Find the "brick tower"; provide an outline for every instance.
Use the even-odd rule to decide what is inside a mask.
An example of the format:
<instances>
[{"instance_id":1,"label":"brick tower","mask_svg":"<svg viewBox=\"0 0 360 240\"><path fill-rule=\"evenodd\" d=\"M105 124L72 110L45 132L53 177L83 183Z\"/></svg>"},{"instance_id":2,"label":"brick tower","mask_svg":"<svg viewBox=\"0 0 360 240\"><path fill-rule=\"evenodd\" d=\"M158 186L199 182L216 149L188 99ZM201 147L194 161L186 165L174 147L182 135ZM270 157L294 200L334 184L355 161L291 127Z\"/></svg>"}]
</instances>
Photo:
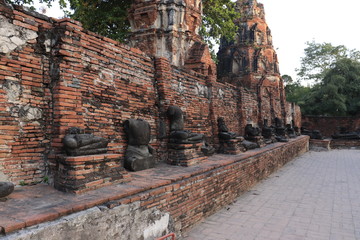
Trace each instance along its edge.
<instances>
[{"instance_id":1,"label":"brick tower","mask_svg":"<svg viewBox=\"0 0 360 240\"><path fill-rule=\"evenodd\" d=\"M241 14L241 18L237 22L239 29L235 41L232 42L222 41L218 54L219 63L218 66L218 77L219 81L238 85L257 95L258 101L258 117L257 122L261 125L264 119L268 119L270 124L275 117L284 119L285 115L285 97L283 83L279 71L277 56L272 44L272 39L271 32L265 20L264 5L254 0L238 0L237 7Z\"/></svg>"},{"instance_id":2,"label":"brick tower","mask_svg":"<svg viewBox=\"0 0 360 240\"><path fill-rule=\"evenodd\" d=\"M183 67L191 69L206 75L215 75L216 71L216 66L212 60L207 45L203 43L198 33L201 24L202 0L135 0L129 12L129 18L131 25L132 33L130 39L131 45L140 49L146 53L158 57L162 57L168 59L171 64L179 67Z\"/></svg>"}]
</instances>

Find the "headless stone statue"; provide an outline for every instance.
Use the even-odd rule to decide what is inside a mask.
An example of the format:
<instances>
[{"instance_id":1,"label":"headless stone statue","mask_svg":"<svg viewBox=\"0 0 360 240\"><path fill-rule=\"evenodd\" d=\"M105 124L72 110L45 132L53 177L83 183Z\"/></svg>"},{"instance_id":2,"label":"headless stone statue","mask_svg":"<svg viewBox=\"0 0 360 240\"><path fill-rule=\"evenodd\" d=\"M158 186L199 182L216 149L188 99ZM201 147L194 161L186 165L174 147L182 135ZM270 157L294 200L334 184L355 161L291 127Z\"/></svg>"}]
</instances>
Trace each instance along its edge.
<instances>
[{"instance_id":1,"label":"headless stone statue","mask_svg":"<svg viewBox=\"0 0 360 240\"><path fill-rule=\"evenodd\" d=\"M14 190L14 184L10 182L0 182L0 198L3 198L11 194Z\"/></svg>"},{"instance_id":2,"label":"headless stone statue","mask_svg":"<svg viewBox=\"0 0 360 240\"><path fill-rule=\"evenodd\" d=\"M300 134L300 128L296 126L294 126L294 129L297 136L300 136L301 132Z\"/></svg>"},{"instance_id":3,"label":"headless stone statue","mask_svg":"<svg viewBox=\"0 0 360 240\"><path fill-rule=\"evenodd\" d=\"M245 138L246 140L242 142L243 146L248 150L254 149L259 147L261 146L257 143L260 141L263 141L262 137L260 137L261 133L261 130L257 127L253 127L252 124L247 124L245 127Z\"/></svg>"},{"instance_id":4,"label":"headless stone statue","mask_svg":"<svg viewBox=\"0 0 360 240\"><path fill-rule=\"evenodd\" d=\"M320 140L324 139L324 138L319 130L315 130L311 131L303 127L301 127L301 134L304 135L310 136L310 139L316 139Z\"/></svg>"},{"instance_id":5,"label":"headless stone statue","mask_svg":"<svg viewBox=\"0 0 360 240\"><path fill-rule=\"evenodd\" d=\"M339 132L333 135L332 136L333 139L342 139L351 140L360 139L360 132L359 128L358 130L354 132L350 132L344 127L338 127L339 131Z\"/></svg>"},{"instance_id":6,"label":"headless stone statue","mask_svg":"<svg viewBox=\"0 0 360 240\"><path fill-rule=\"evenodd\" d=\"M313 130L312 133L312 139L316 139L320 140L324 139L324 138L319 130Z\"/></svg>"},{"instance_id":7,"label":"headless stone statue","mask_svg":"<svg viewBox=\"0 0 360 240\"><path fill-rule=\"evenodd\" d=\"M253 137L260 136L261 132L261 130L257 127L253 127L252 124L247 124L245 128L245 133L246 137Z\"/></svg>"},{"instance_id":8,"label":"headless stone statue","mask_svg":"<svg viewBox=\"0 0 360 240\"><path fill-rule=\"evenodd\" d=\"M201 150L205 156L210 156L214 154L216 150L214 147L209 144L205 142L201 148Z\"/></svg>"},{"instance_id":9,"label":"headless stone statue","mask_svg":"<svg viewBox=\"0 0 360 240\"><path fill-rule=\"evenodd\" d=\"M175 106L170 106L168 109L167 114L170 120L170 129L169 142L172 143L186 144L191 143L198 143L202 142L204 138L203 134L192 133L191 131L184 130L184 126L183 113L181 109L179 107Z\"/></svg>"},{"instance_id":10,"label":"headless stone statue","mask_svg":"<svg viewBox=\"0 0 360 240\"><path fill-rule=\"evenodd\" d=\"M234 139L237 137L237 134L232 132L229 132L224 120L222 117L219 117L218 120L218 132L219 130L218 136L219 134L219 139L223 140L227 140Z\"/></svg>"},{"instance_id":11,"label":"headless stone statue","mask_svg":"<svg viewBox=\"0 0 360 240\"><path fill-rule=\"evenodd\" d=\"M291 138L295 138L297 136L295 130L292 126L291 124L287 124L286 127L286 131L287 135Z\"/></svg>"},{"instance_id":12,"label":"headless stone statue","mask_svg":"<svg viewBox=\"0 0 360 240\"><path fill-rule=\"evenodd\" d=\"M266 139L270 139L275 136L275 128L272 126L268 126L268 120L266 119L264 119L264 122L262 130L262 136Z\"/></svg>"},{"instance_id":13,"label":"headless stone statue","mask_svg":"<svg viewBox=\"0 0 360 240\"><path fill-rule=\"evenodd\" d=\"M68 156L80 156L87 155L102 154L107 152L108 140L104 138L96 136L92 134L81 134L81 129L76 127L72 127L68 129L69 134L64 137L63 142L65 151Z\"/></svg>"},{"instance_id":14,"label":"headless stone statue","mask_svg":"<svg viewBox=\"0 0 360 240\"><path fill-rule=\"evenodd\" d=\"M283 125L281 120L280 119L276 117L274 120L275 122L275 129L276 137L275 137L277 141L282 142L288 142L288 138L287 136L286 129Z\"/></svg>"},{"instance_id":15,"label":"headless stone statue","mask_svg":"<svg viewBox=\"0 0 360 240\"><path fill-rule=\"evenodd\" d=\"M124 167L132 171L138 171L155 167L155 159L153 155L155 151L150 145L148 145L151 139L150 133L151 133L150 125L147 121L140 119L134 120L136 119L132 119L124 121L124 130L127 136L128 140L128 145L125 156L125 160Z\"/></svg>"}]
</instances>

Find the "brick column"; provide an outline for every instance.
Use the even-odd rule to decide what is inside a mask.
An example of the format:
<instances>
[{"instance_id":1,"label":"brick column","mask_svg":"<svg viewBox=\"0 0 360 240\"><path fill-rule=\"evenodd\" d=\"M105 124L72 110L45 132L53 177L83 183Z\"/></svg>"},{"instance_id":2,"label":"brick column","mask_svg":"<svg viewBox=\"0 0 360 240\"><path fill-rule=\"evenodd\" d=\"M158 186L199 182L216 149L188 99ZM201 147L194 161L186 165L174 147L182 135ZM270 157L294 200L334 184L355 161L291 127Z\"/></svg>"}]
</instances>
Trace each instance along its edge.
<instances>
[{"instance_id":1,"label":"brick column","mask_svg":"<svg viewBox=\"0 0 360 240\"><path fill-rule=\"evenodd\" d=\"M52 146L57 154L62 146L61 142L66 133L66 130L70 127L84 127L84 122L82 114L82 108L81 77L82 73L81 71L84 67L81 63L81 48L79 42L81 38L81 32L82 28L80 23L70 19L61 19L58 24L58 31L61 35L61 39L55 47L55 56L53 59L53 70L52 81L55 83L52 89L53 97L53 105L54 121Z\"/></svg>"},{"instance_id":2,"label":"brick column","mask_svg":"<svg viewBox=\"0 0 360 240\"><path fill-rule=\"evenodd\" d=\"M157 92L158 99L157 100L158 108L158 113L157 124L158 128L157 131L159 142L159 148L158 150L160 159L165 161L168 157L167 154L167 141L166 137L169 135L168 122L166 115L167 108L171 105L171 101L169 96L171 96L171 87L169 81L171 78L171 66L169 61L165 58L155 58L155 88Z\"/></svg>"}]
</instances>

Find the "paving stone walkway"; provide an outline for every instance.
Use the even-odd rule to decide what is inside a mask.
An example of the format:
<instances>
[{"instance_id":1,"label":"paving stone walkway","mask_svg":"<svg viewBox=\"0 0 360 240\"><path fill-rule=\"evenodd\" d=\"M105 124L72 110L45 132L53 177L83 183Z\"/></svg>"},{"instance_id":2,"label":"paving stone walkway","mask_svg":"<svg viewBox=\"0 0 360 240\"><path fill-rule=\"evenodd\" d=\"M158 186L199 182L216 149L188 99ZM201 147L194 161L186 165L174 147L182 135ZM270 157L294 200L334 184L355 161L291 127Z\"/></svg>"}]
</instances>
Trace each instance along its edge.
<instances>
[{"instance_id":1,"label":"paving stone walkway","mask_svg":"<svg viewBox=\"0 0 360 240\"><path fill-rule=\"evenodd\" d=\"M327 152L309 152L291 162L265 180L255 186L249 191L241 196L232 204L226 207L219 212L211 216L188 232L185 237L186 240L270 240L274 239L289 240L297 239L302 240L306 239L313 240L321 239L340 240L348 240L360 239L360 150L334 150Z\"/></svg>"}]
</instances>

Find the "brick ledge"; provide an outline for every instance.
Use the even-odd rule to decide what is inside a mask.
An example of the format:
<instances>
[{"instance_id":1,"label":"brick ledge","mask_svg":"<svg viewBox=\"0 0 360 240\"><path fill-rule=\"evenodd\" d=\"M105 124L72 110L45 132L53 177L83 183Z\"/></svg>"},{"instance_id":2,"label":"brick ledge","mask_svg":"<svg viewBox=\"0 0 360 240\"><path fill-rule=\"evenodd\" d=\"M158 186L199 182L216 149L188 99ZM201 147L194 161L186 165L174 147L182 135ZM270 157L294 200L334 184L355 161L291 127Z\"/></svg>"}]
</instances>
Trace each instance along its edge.
<instances>
[{"instance_id":1,"label":"brick ledge","mask_svg":"<svg viewBox=\"0 0 360 240\"><path fill-rule=\"evenodd\" d=\"M33 186L23 187L17 188L8 198L6 202L1 203L0 208L0 234L7 234L23 228L54 220L66 215L84 210L96 206L104 204L111 208L117 205L132 203L141 199L140 194L152 189L168 186L170 189L175 187L173 183L192 177L242 161L264 153L273 151L286 145L292 145L305 140L309 136L302 136L295 139L291 139L288 143L274 143L260 149L253 150L237 155L230 155L218 154L208 158L209 159L198 165L189 167L173 166L162 163L158 164L155 168L146 170L139 172L131 173L133 181L127 183L110 186L79 195L60 192L49 186L41 184Z\"/></svg>"}]
</instances>

